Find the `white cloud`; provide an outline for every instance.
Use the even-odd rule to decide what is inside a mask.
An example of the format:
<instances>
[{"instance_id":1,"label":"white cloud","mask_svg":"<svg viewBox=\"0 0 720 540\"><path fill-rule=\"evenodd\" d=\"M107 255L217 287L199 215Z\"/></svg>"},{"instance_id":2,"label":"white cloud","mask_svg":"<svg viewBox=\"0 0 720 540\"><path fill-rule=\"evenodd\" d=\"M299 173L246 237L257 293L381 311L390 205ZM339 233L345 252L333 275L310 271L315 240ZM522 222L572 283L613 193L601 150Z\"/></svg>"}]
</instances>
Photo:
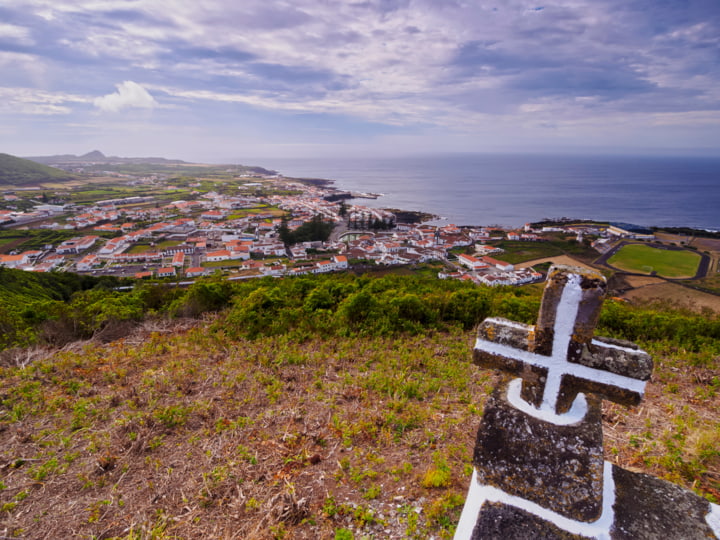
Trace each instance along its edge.
<instances>
[{"instance_id":1,"label":"white cloud","mask_svg":"<svg viewBox=\"0 0 720 540\"><path fill-rule=\"evenodd\" d=\"M30 35L30 32L28 28L2 23L0 23L0 38L9 38L17 44L26 46L35 44L35 42Z\"/></svg>"},{"instance_id":2,"label":"white cloud","mask_svg":"<svg viewBox=\"0 0 720 540\"><path fill-rule=\"evenodd\" d=\"M148 91L139 84L132 81L124 81L123 83L116 85L117 91L95 99L93 103L97 108L107 112L117 112L123 109L130 108L152 108L158 105L157 101L153 97Z\"/></svg>"},{"instance_id":3,"label":"white cloud","mask_svg":"<svg viewBox=\"0 0 720 540\"><path fill-rule=\"evenodd\" d=\"M0 51L0 79L2 83L8 86L12 86L16 85L20 87L26 85L30 82L34 85L41 87L45 86L44 84L47 65L42 59L36 55L30 54Z\"/></svg>"},{"instance_id":4,"label":"white cloud","mask_svg":"<svg viewBox=\"0 0 720 540\"><path fill-rule=\"evenodd\" d=\"M9 114L46 115L71 114L72 110L67 104L74 103L86 103L90 100L82 96L72 94L47 92L29 88L20 88L0 87L0 113Z\"/></svg>"}]
</instances>

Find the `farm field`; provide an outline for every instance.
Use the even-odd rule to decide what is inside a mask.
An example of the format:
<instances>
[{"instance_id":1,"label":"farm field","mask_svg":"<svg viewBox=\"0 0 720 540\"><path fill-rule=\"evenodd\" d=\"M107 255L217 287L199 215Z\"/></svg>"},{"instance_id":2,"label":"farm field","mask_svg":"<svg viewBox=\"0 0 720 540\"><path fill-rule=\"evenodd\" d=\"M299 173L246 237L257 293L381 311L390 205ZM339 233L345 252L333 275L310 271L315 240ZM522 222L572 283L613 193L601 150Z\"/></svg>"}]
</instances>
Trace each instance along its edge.
<instances>
[{"instance_id":1,"label":"farm field","mask_svg":"<svg viewBox=\"0 0 720 540\"><path fill-rule=\"evenodd\" d=\"M621 296L633 303L644 305L648 305L666 303L692 312L701 313L708 309L720 313L720 297L715 295L685 287L676 283L657 281L661 282L628 291Z\"/></svg>"},{"instance_id":2,"label":"farm field","mask_svg":"<svg viewBox=\"0 0 720 540\"><path fill-rule=\"evenodd\" d=\"M495 256L506 262L513 264L523 263L523 262L563 255L563 251L549 242L532 242L510 241L503 241L497 245L506 251L500 255Z\"/></svg>"},{"instance_id":3,"label":"farm field","mask_svg":"<svg viewBox=\"0 0 720 540\"><path fill-rule=\"evenodd\" d=\"M607 261L609 265L625 271L646 274L654 273L669 278L691 278L696 274L701 258L698 254L691 251L660 249L640 244L629 244L624 246Z\"/></svg>"},{"instance_id":4,"label":"farm field","mask_svg":"<svg viewBox=\"0 0 720 540\"><path fill-rule=\"evenodd\" d=\"M229 217L229 219L239 219L247 217L252 215L259 214L271 214L275 217L281 217L285 213L277 207L272 207L268 205L262 205L255 208L250 208L240 209L233 212Z\"/></svg>"}]
</instances>

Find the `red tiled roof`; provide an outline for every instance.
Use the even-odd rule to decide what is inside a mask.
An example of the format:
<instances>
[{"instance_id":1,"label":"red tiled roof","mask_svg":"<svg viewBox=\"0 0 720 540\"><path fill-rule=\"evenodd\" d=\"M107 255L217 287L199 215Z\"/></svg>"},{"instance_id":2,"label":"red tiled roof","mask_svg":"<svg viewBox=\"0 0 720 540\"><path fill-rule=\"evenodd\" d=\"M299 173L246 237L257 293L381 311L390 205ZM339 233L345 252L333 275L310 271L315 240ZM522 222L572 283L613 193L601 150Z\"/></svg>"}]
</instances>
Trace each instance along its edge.
<instances>
[{"instance_id":1,"label":"red tiled roof","mask_svg":"<svg viewBox=\"0 0 720 540\"><path fill-rule=\"evenodd\" d=\"M208 252L206 255L207 257L224 256L230 257L231 253L227 250L216 250L218 251Z\"/></svg>"}]
</instances>

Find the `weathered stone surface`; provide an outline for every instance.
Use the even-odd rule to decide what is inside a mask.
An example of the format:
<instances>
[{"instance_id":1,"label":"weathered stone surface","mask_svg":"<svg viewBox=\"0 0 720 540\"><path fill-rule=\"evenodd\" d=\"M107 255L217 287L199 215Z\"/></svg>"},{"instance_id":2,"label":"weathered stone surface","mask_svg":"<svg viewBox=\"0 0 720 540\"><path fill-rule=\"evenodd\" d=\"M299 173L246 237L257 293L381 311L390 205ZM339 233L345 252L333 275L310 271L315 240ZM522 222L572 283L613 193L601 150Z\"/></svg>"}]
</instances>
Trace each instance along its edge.
<instances>
[{"instance_id":1,"label":"weathered stone surface","mask_svg":"<svg viewBox=\"0 0 720 540\"><path fill-rule=\"evenodd\" d=\"M507 345L520 350L533 350L534 344L532 348L527 345L534 342L534 326L514 322L504 318L498 317L484 319L478 329L478 338L497 343Z\"/></svg>"},{"instance_id":2,"label":"weathered stone surface","mask_svg":"<svg viewBox=\"0 0 720 540\"><path fill-rule=\"evenodd\" d=\"M511 506L500 503L490 503L486 502L481 508L480 516L472 534L471 540L590 540L586 537L571 534L532 514Z\"/></svg>"},{"instance_id":3,"label":"weathered stone surface","mask_svg":"<svg viewBox=\"0 0 720 540\"><path fill-rule=\"evenodd\" d=\"M653 363L651 357L632 343L624 340L597 337L590 343L571 343L571 348L568 352L568 361L594 368L602 369L625 376L641 380L649 380L653 367Z\"/></svg>"},{"instance_id":4,"label":"weathered stone surface","mask_svg":"<svg viewBox=\"0 0 720 540\"><path fill-rule=\"evenodd\" d=\"M537 407L541 401L547 372L546 368L531 365L519 359L510 356L490 353L476 347L473 352L473 362L477 365L484 368L497 369L516 375L523 380L522 391L523 398ZM478 339L509 346L514 350L531 351L534 347L534 326L516 323L503 318L488 318L478 327Z\"/></svg>"},{"instance_id":5,"label":"weathered stone surface","mask_svg":"<svg viewBox=\"0 0 720 540\"><path fill-rule=\"evenodd\" d=\"M628 406L640 404L643 396L640 393L620 387L596 381L589 380L569 375L564 375L562 381L558 397L557 406L558 413L568 411L578 393L590 394L594 394L604 399L620 404Z\"/></svg>"},{"instance_id":6,"label":"weathered stone surface","mask_svg":"<svg viewBox=\"0 0 720 540\"><path fill-rule=\"evenodd\" d=\"M598 319L607 288L605 278L598 272L589 269L572 267L561 265L554 265L549 271L536 327L536 332L534 352L541 354L550 355L552 350L557 314L557 308L570 275L579 275L581 280L582 296L573 330L573 341L580 343L588 343L592 338Z\"/></svg>"},{"instance_id":7,"label":"weathered stone surface","mask_svg":"<svg viewBox=\"0 0 720 540\"><path fill-rule=\"evenodd\" d=\"M486 403L483 418L478 433L474 454L478 483L496 487L509 494L524 498L569 518L587 522L596 520L601 513L603 460L600 401L592 397L588 399L588 412L582 421L572 425L560 426L529 416L513 407L506 399L506 384L501 384Z\"/></svg>"},{"instance_id":8,"label":"weathered stone surface","mask_svg":"<svg viewBox=\"0 0 720 540\"><path fill-rule=\"evenodd\" d=\"M611 531L611 538L618 540L650 540L663 539L704 540L717 538L704 519L710 509L708 501L680 487L649 475L632 472L613 466L613 474L616 490L616 500L614 505L615 521Z\"/></svg>"}]
</instances>

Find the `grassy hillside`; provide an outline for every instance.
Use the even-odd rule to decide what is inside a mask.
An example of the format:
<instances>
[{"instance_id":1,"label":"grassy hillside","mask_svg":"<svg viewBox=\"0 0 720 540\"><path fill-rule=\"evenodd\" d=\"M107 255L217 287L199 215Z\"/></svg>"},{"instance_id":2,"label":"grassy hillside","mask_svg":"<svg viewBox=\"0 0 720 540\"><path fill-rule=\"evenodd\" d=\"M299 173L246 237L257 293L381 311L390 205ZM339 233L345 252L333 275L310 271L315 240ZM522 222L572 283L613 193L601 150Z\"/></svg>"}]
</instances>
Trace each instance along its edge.
<instances>
[{"instance_id":1,"label":"grassy hillside","mask_svg":"<svg viewBox=\"0 0 720 540\"><path fill-rule=\"evenodd\" d=\"M62 170L44 165L28 160L16 157L8 154L0 153L0 186L23 186L39 184L45 182L74 179L75 176Z\"/></svg>"},{"instance_id":2,"label":"grassy hillside","mask_svg":"<svg viewBox=\"0 0 720 540\"><path fill-rule=\"evenodd\" d=\"M43 327L48 321L93 340L65 343L62 348L8 349L0 356L0 516L7 536L137 538L451 538L470 478L472 449L484 402L497 376L470 364L474 324L492 314L532 323L539 303L539 289L489 289L417 277L335 275L234 283L209 280L182 291L146 285L128 294L96 289L79 292L38 316L35 338L44 341ZM606 459L671 479L716 501L720 498L720 414L716 406L720 383L720 319L712 315L697 316L662 306L638 308L608 301L597 334L634 339L653 354L657 367L640 408L604 407ZM102 332L125 328L120 339L103 344Z\"/></svg>"}]
</instances>

